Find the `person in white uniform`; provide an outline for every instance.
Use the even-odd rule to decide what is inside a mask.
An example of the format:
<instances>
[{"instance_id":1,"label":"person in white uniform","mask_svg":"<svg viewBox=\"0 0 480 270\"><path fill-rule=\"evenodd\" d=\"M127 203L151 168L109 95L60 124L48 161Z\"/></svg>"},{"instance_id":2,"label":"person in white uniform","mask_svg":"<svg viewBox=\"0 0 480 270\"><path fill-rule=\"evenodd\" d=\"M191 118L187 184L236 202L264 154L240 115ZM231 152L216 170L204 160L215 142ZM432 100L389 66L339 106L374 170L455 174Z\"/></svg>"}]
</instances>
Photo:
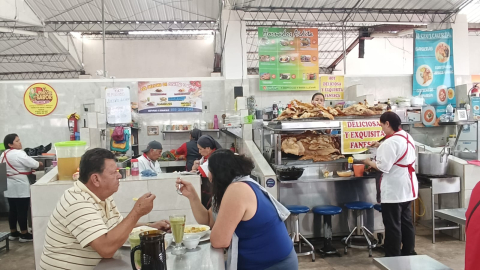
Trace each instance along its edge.
<instances>
[{"instance_id":1,"label":"person in white uniform","mask_svg":"<svg viewBox=\"0 0 480 270\"><path fill-rule=\"evenodd\" d=\"M383 173L380 185L382 215L385 228L385 243L384 245L386 257L416 255L415 250L415 232L413 224L411 204L418 196L418 183L414 168L416 159L414 141L408 133L401 129L401 120L397 114L393 112L386 112L380 116L380 124L386 135L386 140L380 144L377 142L371 146L378 147L375 161L368 159L364 161L365 164L373 167Z\"/></svg>"},{"instance_id":2,"label":"person in white uniform","mask_svg":"<svg viewBox=\"0 0 480 270\"><path fill-rule=\"evenodd\" d=\"M0 163L6 163L7 177L7 189L4 193L4 195L7 199L9 204L9 223L11 234L9 237L10 240L15 240L19 239L19 242L28 242L33 241L32 234L28 233L27 221L28 217L28 212L30 205L30 184L28 176L32 174L32 169L35 169L43 167L42 162L38 162L27 155L25 151L23 151L21 142L17 134L7 134L4 139L4 145L7 150L0 155ZM20 228L20 233L17 229L17 222Z\"/></svg>"},{"instance_id":3,"label":"person in white uniform","mask_svg":"<svg viewBox=\"0 0 480 270\"><path fill-rule=\"evenodd\" d=\"M159 162L157 161L160 156L161 156L163 148L161 143L157 141L153 141L149 142L146 149L142 151L143 155L139 157L138 158L139 172L142 173L142 171L149 170L158 174L162 173Z\"/></svg>"}]
</instances>

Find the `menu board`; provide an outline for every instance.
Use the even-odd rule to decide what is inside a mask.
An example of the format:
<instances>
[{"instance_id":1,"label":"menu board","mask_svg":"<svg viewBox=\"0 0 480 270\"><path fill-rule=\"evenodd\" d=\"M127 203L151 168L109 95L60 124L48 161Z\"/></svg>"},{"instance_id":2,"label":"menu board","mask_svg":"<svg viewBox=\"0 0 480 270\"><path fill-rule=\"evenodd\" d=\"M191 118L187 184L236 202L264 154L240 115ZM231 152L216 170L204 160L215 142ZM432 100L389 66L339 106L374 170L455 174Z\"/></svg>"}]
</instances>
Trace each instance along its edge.
<instances>
[{"instance_id":1,"label":"menu board","mask_svg":"<svg viewBox=\"0 0 480 270\"><path fill-rule=\"evenodd\" d=\"M50 85L42 83L35 83L27 88L24 94L24 103L25 107L32 115L39 116L45 116L51 114L55 109L58 103L58 97L56 92Z\"/></svg>"},{"instance_id":2,"label":"menu board","mask_svg":"<svg viewBox=\"0 0 480 270\"><path fill-rule=\"evenodd\" d=\"M374 141L378 141L386 135L382 130L379 120L361 120L359 121L343 121L341 127L341 154L353 154L360 153L366 151L368 146Z\"/></svg>"},{"instance_id":3,"label":"menu board","mask_svg":"<svg viewBox=\"0 0 480 270\"><path fill-rule=\"evenodd\" d=\"M321 76L320 81L320 90L323 95L324 95L326 101L327 100L343 100L344 98L344 76Z\"/></svg>"},{"instance_id":4,"label":"menu board","mask_svg":"<svg viewBox=\"0 0 480 270\"><path fill-rule=\"evenodd\" d=\"M318 46L318 28L274 28L258 27L259 62L260 91L270 91L319 90L319 85Z\"/></svg>"},{"instance_id":5,"label":"menu board","mask_svg":"<svg viewBox=\"0 0 480 270\"><path fill-rule=\"evenodd\" d=\"M427 108L422 116L422 121L428 126L438 125L438 123L446 112L447 105L450 104L454 107L456 106L454 73L453 42L453 33L452 29L434 31L421 31L415 30L414 35L414 63L413 86L413 96L419 96L424 98L427 105L432 105Z\"/></svg>"},{"instance_id":6,"label":"menu board","mask_svg":"<svg viewBox=\"0 0 480 270\"><path fill-rule=\"evenodd\" d=\"M106 108L107 118L107 123L112 124L124 124L131 123L132 120L131 115L130 92L130 88L107 88L105 95Z\"/></svg>"},{"instance_id":7,"label":"menu board","mask_svg":"<svg viewBox=\"0 0 480 270\"><path fill-rule=\"evenodd\" d=\"M195 112L202 112L202 98L201 81L183 81L181 82L138 82L139 110L140 113L172 113Z\"/></svg>"}]
</instances>

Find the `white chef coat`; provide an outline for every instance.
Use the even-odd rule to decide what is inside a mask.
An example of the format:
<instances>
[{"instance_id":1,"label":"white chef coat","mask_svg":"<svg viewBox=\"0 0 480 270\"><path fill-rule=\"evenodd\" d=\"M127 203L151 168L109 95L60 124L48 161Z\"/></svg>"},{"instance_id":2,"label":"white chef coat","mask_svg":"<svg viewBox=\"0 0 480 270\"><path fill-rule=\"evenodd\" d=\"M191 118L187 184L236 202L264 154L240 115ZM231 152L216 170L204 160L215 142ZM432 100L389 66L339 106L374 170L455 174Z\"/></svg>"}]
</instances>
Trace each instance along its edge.
<instances>
[{"instance_id":1,"label":"white chef coat","mask_svg":"<svg viewBox=\"0 0 480 270\"><path fill-rule=\"evenodd\" d=\"M199 169L199 173L200 171L202 177L208 177L209 172L208 165L208 159L205 160L205 159L203 156L200 161Z\"/></svg>"},{"instance_id":2,"label":"white chef coat","mask_svg":"<svg viewBox=\"0 0 480 270\"><path fill-rule=\"evenodd\" d=\"M376 164L378 169L383 173L380 186L382 203L400 203L415 200L418 196L418 182L415 172L412 173L412 179L410 179L409 171L407 167L402 167L394 164L404 165L405 166L410 164L414 167L416 158L414 145L414 141L408 133L402 130L400 130L383 142L379 147L376 154ZM407 140L402 136L406 136L413 145L407 143ZM406 155L401 159L404 154ZM405 154L407 150L409 151Z\"/></svg>"},{"instance_id":3,"label":"white chef coat","mask_svg":"<svg viewBox=\"0 0 480 270\"><path fill-rule=\"evenodd\" d=\"M25 151L16 149L7 150L0 156L0 161L6 163L7 173L7 189L4 193L5 198L30 198L30 184L27 175L19 174L17 172L31 172L31 170L39 167L39 162L28 156ZM7 163L4 159L5 154L7 154L6 159L9 162Z\"/></svg>"},{"instance_id":4,"label":"white chef coat","mask_svg":"<svg viewBox=\"0 0 480 270\"><path fill-rule=\"evenodd\" d=\"M140 173L145 170L151 170L152 172L156 172L157 174L161 174L162 172L160 165L158 161L153 161L146 156L147 155L143 155L137 158L138 159L139 171Z\"/></svg>"}]
</instances>

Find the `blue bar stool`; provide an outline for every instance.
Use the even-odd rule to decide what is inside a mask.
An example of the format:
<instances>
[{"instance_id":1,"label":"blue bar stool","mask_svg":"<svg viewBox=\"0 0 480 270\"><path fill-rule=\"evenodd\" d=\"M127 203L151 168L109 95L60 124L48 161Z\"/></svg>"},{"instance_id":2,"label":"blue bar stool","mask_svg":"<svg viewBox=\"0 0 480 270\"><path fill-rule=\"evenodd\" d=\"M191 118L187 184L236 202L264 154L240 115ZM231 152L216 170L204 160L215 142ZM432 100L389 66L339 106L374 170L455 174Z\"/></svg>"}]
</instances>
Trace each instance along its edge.
<instances>
[{"instance_id":1,"label":"blue bar stool","mask_svg":"<svg viewBox=\"0 0 480 270\"><path fill-rule=\"evenodd\" d=\"M375 204L373 208L379 212L381 213L382 211L381 204Z\"/></svg>"},{"instance_id":2,"label":"blue bar stool","mask_svg":"<svg viewBox=\"0 0 480 270\"><path fill-rule=\"evenodd\" d=\"M291 215L291 222L293 222L293 226L294 230L292 233L292 240L293 244L298 243L298 249L297 256L305 256L312 255L312 262L316 261L315 260L315 253L313 245L301 234L300 235L299 226L299 214L309 213L310 209L310 208L306 206L300 205L286 205L285 207L290 211ZM310 251L302 253L302 239L304 243L310 247Z\"/></svg>"},{"instance_id":3,"label":"blue bar stool","mask_svg":"<svg viewBox=\"0 0 480 270\"><path fill-rule=\"evenodd\" d=\"M350 235L341 241L345 243L344 253L347 254L347 247L356 248L361 248L359 249L365 248L369 250L369 257L372 257L372 249L376 247L377 243L376 239L375 239L373 234L364 226L363 221L363 216L368 209L372 209L374 206L372 203L358 201L354 202L346 203L345 206L348 209L354 211L355 216L357 221L356 227L351 231ZM359 239L366 240L367 245L352 245L352 239ZM356 231L356 235L352 235L355 233Z\"/></svg>"},{"instance_id":4,"label":"blue bar stool","mask_svg":"<svg viewBox=\"0 0 480 270\"><path fill-rule=\"evenodd\" d=\"M325 239L323 248L319 249L322 259L327 255L336 255L340 257L342 256L338 252L332 245L332 229L331 220L332 216L342 213L342 208L337 206L329 205L320 205L322 206L317 206L312 209L313 214L318 214L323 216L324 236Z\"/></svg>"}]
</instances>

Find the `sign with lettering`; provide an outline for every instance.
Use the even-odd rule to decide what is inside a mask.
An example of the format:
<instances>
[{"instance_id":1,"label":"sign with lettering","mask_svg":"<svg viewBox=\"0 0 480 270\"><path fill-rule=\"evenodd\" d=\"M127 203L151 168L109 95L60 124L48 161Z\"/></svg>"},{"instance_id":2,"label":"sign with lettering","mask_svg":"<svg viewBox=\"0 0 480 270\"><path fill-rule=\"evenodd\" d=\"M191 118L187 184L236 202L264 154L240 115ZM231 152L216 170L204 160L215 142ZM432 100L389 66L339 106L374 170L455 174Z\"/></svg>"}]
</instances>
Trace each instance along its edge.
<instances>
[{"instance_id":1,"label":"sign with lettering","mask_svg":"<svg viewBox=\"0 0 480 270\"><path fill-rule=\"evenodd\" d=\"M195 112L202 112L202 98L201 81L183 81L181 82L138 82L139 111L141 113L172 113Z\"/></svg>"},{"instance_id":2,"label":"sign with lettering","mask_svg":"<svg viewBox=\"0 0 480 270\"><path fill-rule=\"evenodd\" d=\"M446 29L435 31L421 31L415 30L414 35L414 63L413 86L413 96L424 97L426 105L432 105L437 119L441 121L442 115L446 114L446 108L449 103L455 108L456 106L454 72L453 43L453 33L452 29Z\"/></svg>"},{"instance_id":3,"label":"sign with lettering","mask_svg":"<svg viewBox=\"0 0 480 270\"><path fill-rule=\"evenodd\" d=\"M259 59L260 91L274 91L319 90L318 40L318 28L276 28L258 27L258 33Z\"/></svg>"},{"instance_id":4,"label":"sign with lettering","mask_svg":"<svg viewBox=\"0 0 480 270\"><path fill-rule=\"evenodd\" d=\"M32 114L36 116L46 116L52 113L55 109L58 103L58 97L56 92L50 85L42 83L37 83L28 87L24 95L24 104L26 109Z\"/></svg>"},{"instance_id":5,"label":"sign with lettering","mask_svg":"<svg viewBox=\"0 0 480 270\"><path fill-rule=\"evenodd\" d=\"M130 93L130 88L107 88L105 96L106 104L107 122L110 124L127 124L132 122L131 114Z\"/></svg>"},{"instance_id":6,"label":"sign with lettering","mask_svg":"<svg viewBox=\"0 0 480 270\"><path fill-rule=\"evenodd\" d=\"M341 148L342 154L354 154L366 151L368 146L373 142L378 141L386 135L382 130L379 120L361 120L359 121L343 121L341 127Z\"/></svg>"},{"instance_id":7,"label":"sign with lettering","mask_svg":"<svg viewBox=\"0 0 480 270\"><path fill-rule=\"evenodd\" d=\"M323 95L324 93L325 100L343 100L344 98L344 76L321 76L320 83L320 90Z\"/></svg>"}]
</instances>

